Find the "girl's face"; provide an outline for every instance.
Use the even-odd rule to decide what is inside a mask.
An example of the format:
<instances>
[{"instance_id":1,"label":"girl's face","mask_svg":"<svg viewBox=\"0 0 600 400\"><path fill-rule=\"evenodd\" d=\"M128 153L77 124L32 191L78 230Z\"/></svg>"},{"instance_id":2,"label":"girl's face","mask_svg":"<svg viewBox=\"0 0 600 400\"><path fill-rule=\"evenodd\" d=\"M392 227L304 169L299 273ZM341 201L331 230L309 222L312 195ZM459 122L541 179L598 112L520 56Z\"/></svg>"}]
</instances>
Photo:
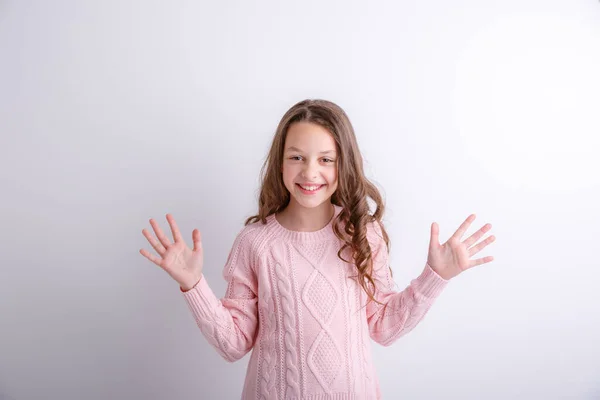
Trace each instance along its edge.
<instances>
[{"instance_id":1,"label":"girl's face","mask_svg":"<svg viewBox=\"0 0 600 400\"><path fill-rule=\"evenodd\" d=\"M330 198L337 188L337 155L335 143L332 135L324 128L317 124L306 122L296 122L289 126L284 147L282 170L284 184L291 195L290 202L295 202L302 207L313 208L330 202Z\"/></svg>"}]
</instances>

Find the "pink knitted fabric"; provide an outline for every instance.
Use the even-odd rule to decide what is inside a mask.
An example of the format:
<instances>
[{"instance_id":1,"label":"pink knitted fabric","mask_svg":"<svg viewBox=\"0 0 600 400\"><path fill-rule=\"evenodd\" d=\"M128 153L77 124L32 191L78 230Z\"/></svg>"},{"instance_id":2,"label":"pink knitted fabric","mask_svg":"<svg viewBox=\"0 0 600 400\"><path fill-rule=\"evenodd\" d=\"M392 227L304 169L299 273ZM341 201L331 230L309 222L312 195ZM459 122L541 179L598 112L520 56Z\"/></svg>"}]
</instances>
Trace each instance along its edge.
<instances>
[{"instance_id":1,"label":"pink knitted fabric","mask_svg":"<svg viewBox=\"0 0 600 400\"><path fill-rule=\"evenodd\" d=\"M352 276L357 274L355 266L340 260L337 254L342 242L333 233L332 221L323 229L313 232L298 232L285 229L272 214L265 225L259 222L244 227L236 238L227 260L223 275L229 284L223 299L216 298L204 276L197 285L183 295L200 329L211 345L229 362L236 361L252 350L241 399L380 399L379 384L372 360L370 338L386 347L411 330L422 320L447 282L426 265L422 273L400 292L394 290L388 266L388 252L378 224L368 224L367 235L373 254L377 287L376 298L388 307L384 308L373 301L367 303L367 296ZM335 215L342 210L336 206ZM343 257L350 260L348 252Z\"/></svg>"}]
</instances>

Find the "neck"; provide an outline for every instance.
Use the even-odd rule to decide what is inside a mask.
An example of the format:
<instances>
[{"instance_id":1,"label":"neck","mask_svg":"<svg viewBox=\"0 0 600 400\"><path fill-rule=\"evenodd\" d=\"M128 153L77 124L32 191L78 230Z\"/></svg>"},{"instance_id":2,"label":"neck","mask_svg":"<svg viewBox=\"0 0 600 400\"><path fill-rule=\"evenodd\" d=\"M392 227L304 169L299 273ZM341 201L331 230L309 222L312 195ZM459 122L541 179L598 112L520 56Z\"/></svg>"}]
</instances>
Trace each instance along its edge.
<instances>
[{"instance_id":1,"label":"neck","mask_svg":"<svg viewBox=\"0 0 600 400\"><path fill-rule=\"evenodd\" d=\"M308 232L317 231L323 228L330 222L334 215L335 209L331 202L326 202L314 208L307 208L291 201L285 209L276 215L277 221L288 230L304 232Z\"/></svg>"}]
</instances>

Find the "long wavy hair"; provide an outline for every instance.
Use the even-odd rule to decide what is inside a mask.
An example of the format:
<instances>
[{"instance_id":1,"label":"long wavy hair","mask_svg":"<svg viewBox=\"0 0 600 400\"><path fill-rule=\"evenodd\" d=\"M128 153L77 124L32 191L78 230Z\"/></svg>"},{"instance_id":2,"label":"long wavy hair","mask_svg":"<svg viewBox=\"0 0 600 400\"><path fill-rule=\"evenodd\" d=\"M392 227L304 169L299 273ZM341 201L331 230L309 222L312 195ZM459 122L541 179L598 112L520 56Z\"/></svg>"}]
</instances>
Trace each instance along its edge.
<instances>
[{"instance_id":1,"label":"long wavy hair","mask_svg":"<svg viewBox=\"0 0 600 400\"><path fill-rule=\"evenodd\" d=\"M354 130L348 117L341 107L329 101L318 99L308 99L299 102L290 108L283 116L278 126L269 152L260 172L261 186L258 202L258 214L250 217L246 220L245 225L260 221L265 225L267 216L282 211L289 204L290 194L284 184L281 169L283 162L284 147L288 130L292 123L307 122L317 124L326 129L335 140L337 153L338 186L331 198L331 202L343 208L333 222L334 233L344 243L338 252L338 257L346 262L351 262L341 257L345 249L350 249L357 272L355 277L370 299L380 304L374 297L376 286L373 274L373 260L372 251L367 238L367 223L378 222L389 253L390 241L382 222L385 206L379 191L365 176L363 168L363 159L359 150ZM374 202L375 210L371 215L368 201L368 197Z\"/></svg>"}]
</instances>

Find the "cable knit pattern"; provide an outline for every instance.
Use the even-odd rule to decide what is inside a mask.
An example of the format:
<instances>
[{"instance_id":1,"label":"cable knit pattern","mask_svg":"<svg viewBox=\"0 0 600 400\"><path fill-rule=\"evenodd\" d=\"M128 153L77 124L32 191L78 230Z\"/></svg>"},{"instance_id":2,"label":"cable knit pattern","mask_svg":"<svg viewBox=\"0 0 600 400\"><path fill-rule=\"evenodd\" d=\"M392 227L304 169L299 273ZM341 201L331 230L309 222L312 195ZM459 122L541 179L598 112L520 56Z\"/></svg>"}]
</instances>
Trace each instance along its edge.
<instances>
[{"instance_id":1,"label":"cable knit pattern","mask_svg":"<svg viewBox=\"0 0 600 400\"><path fill-rule=\"evenodd\" d=\"M345 344L343 349L346 349L346 362L345 369L347 373L347 384L352 387L354 393L355 391L355 380L353 376L353 367L352 363L353 359L352 354L349 350L350 348L350 343L354 343L352 340L352 325L348 323L350 317L346 314L344 317ZM349 301L350 299L346 282L350 279L346 276L347 272L345 266L338 260L338 267L339 286L341 290L342 301L345 301L344 307L348 312L352 313L352 307Z\"/></svg>"},{"instance_id":2,"label":"cable knit pattern","mask_svg":"<svg viewBox=\"0 0 600 400\"><path fill-rule=\"evenodd\" d=\"M371 366L369 362L370 358L367 356L367 352L369 349L365 346L360 346L360 355L362 362L362 369L364 374L365 380L365 386L369 387L374 384L371 375ZM356 297L356 307L362 311L360 312L365 312L365 307L363 307L361 303L364 301L366 296L362 293ZM358 329L361 343L364 342L363 331L365 331L361 328L359 320L357 322L359 325Z\"/></svg>"},{"instance_id":3,"label":"cable knit pattern","mask_svg":"<svg viewBox=\"0 0 600 400\"><path fill-rule=\"evenodd\" d=\"M338 302L337 290L321 270L325 258L315 259L307 258L307 261L314 260L317 262L312 265L314 270L308 279L302 292L302 297L303 303L320 325L321 329L317 337L308 353L308 365L326 393L330 392L333 383L340 371L340 365L343 361L341 353L329 327L333 312ZM318 252L322 254L324 250L323 246Z\"/></svg>"},{"instance_id":4,"label":"cable knit pattern","mask_svg":"<svg viewBox=\"0 0 600 400\"><path fill-rule=\"evenodd\" d=\"M283 319L284 329L284 339L286 351L285 359L286 367L286 398L291 397L299 397L300 393L297 353L295 331L295 319L294 302L290 279L290 271L285 265L277 264L275 268L278 281L278 285L282 298Z\"/></svg>"},{"instance_id":5,"label":"cable knit pattern","mask_svg":"<svg viewBox=\"0 0 600 400\"><path fill-rule=\"evenodd\" d=\"M263 327L264 330L262 344L262 358L260 380L260 399L267 400L276 400L276 372L276 357L274 345L275 341L276 325L276 316L270 295L266 287L260 291L259 305L261 312Z\"/></svg>"},{"instance_id":6,"label":"cable knit pattern","mask_svg":"<svg viewBox=\"0 0 600 400\"><path fill-rule=\"evenodd\" d=\"M265 224L258 222L244 227L237 235L223 270L227 286L224 297L220 299L213 292L204 275L195 287L182 293L198 326L210 345L226 360L231 362L241 358L253 349L242 394L244 400L274 399L278 398L322 400L380 399L378 380L375 375L370 348L370 338L383 345L389 345L418 325L448 283L427 266L403 291L395 291L389 271L388 255L379 225L373 222L367 226L367 236L373 253L374 275L378 285L375 297L387 307L368 301L363 289L348 275L354 275L355 267L340 260L336 254L341 243L332 230L332 221L320 230L312 232L298 232L285 229L272 214ZM337 216L342 208L335 206ZM204 271L213 271L209 265Z\"/></svg>"}]
</instances>

